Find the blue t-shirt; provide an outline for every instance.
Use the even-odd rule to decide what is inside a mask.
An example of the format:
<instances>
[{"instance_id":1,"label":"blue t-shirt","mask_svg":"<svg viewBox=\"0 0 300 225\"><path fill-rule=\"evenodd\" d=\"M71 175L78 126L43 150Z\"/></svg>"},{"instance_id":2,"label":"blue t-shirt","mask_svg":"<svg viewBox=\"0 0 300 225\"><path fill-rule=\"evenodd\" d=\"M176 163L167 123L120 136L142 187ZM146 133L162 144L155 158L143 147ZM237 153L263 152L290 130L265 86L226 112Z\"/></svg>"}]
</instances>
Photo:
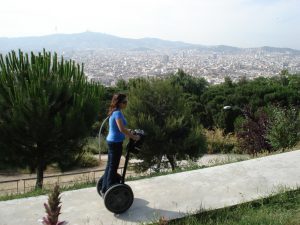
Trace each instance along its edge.
<instances>
[{"instance_id":1,"label":"blue t-shirt","mask_svg":"<svg viewBox=\"0 0 300 225\"><path fill-rule=\"evenodd\" d=\"M116 119L121 119L123 123L124 126L128 125L127 124L127 120L126 122L125 118L120 110L117 110L113 112L109 119L109 132L107 137L106 140L110 142L122 142L125 138L125 136L119 129L116 122Z\"/></svg>"}]
</instances>

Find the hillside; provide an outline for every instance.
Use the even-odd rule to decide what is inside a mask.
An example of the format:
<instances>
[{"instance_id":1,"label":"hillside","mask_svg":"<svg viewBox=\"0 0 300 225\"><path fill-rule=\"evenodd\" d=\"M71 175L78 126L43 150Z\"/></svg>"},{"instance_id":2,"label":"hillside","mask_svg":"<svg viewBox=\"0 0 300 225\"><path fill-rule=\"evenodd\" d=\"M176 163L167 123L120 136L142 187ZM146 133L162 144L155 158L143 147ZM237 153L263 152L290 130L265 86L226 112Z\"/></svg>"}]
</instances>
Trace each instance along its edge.
<instances>
[{"instance_id":1,"label":"hillside","mask_svg":"<svg viewBox=\"0 0 300 225\"><path fill-rule=\"evenodd\" d=\"M16 50L20 48L24 51L39 51L44 48L54 51L76 51L92 49L130 50L136 50L141 51L167 49L196 49L205 51L229 53L241 53L245 51L254 51L273 52L296 54L300 54L299 50L287 48L276 48L267 46L256 48L239 48L231 46L221 45L208 46L192 44L176 41L171 41L154 38L144 38L138 39L124 38L102 33L90 32L82 32L84 33L68 34L56 34L43 36L29 37L8 38L0 37L0 52L7 52L12 50Z\"/></svg>"}]
</instances>

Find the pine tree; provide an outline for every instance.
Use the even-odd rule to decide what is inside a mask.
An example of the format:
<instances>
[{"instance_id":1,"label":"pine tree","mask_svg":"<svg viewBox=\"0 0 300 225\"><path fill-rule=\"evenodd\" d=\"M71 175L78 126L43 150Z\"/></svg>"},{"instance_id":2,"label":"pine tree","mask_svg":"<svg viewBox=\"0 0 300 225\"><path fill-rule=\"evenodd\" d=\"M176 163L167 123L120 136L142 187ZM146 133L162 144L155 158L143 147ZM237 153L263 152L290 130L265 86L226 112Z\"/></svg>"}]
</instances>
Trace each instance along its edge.
<instances>
[{"instance_id":1,"label":"pine tree","mask_svg":"<svg viewBox=\"0 0 300 225\"><path fill-rule=\"evenodd\" d=\"M299 112L295 109L288 109L275 107L271 107L271 120L268 127L266 136L268 141L275 150L282 149L283 151L290 148L294 147L298 143L300 139L300 116Z\"/></svg>"},{"instance_id":2,"label":"pine tree","mask_svg":"<svg viewBox=\"0 0 300 225\"><path fill-rule=\"evenodd\" d=\"M140 166L140 170L145 170L151 167L156 167L159 169L162 159L167 158L173 170L175 169L177 160L189 158L198 158L201 154L205 153L207 148L205 138L203 134L202 126L198 123L192 115L191 110L184 98L182 88L171 83L170 80L152 79L151 80L141 79L135 83L135 85L130 86L128 107L125 112L128 123L131 128L137 128L145 130L147 134L143 148L137 157L144 161Z\"/></svg>"},{"instance_id":3,"label":"pine tree","mask_svg":"<svg viewBox=\"0 0 300 225\"><path fill-rule=\"evenodd\" d=\"M37 175L36 188L41 188L43 184L43 173L47 166L52 163L56 163L62 168L64 168L81 155L85 139L89 134L92 125L97 118L97 112L99 108L99 101L103 93L103 87L95 84L88 82L83 72L83 68L72 60L66 61L62 58L59 60L57 54L44 51L37 54L31 53L30 55L19 50L18 54L13 51L5 56L0 55L0 144L1 148L0 152L1 158L5 163L15 167L29 168L32 173L36 171Z\"/></svg>"}]
</instances>

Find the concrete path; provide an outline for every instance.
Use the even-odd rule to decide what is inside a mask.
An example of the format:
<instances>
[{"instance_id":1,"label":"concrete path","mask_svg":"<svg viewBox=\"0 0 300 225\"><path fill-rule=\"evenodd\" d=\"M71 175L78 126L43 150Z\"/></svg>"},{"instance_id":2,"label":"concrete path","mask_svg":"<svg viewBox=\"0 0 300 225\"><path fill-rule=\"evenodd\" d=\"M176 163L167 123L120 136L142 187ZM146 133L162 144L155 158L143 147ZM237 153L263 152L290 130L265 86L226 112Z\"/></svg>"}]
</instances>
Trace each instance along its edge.
<instances>
[{"instance_id":1,"label":"concrete path","mask_svg":"<svg viewBox=\"0 0 300 225\"><path fill-rule=\"evenodd\" d=\"M119 225L150 223L157 220L161 217L170 218L184 217L188 213L196 213L200 210L204 210L220 208L260 198L277 192L287 187L292 188L300 187L300 150L286 153L235 163L182 173L129 182L128 183L132 188L135 195L135 199L131 208L125 213L121 215L115 215L107 211L103 204L103 200L98 195L95 188L90 188L66 192L62 193L62 214L59 219L68 221L70 225ZM42 224L37 221L45 215L43 203L47 201L47 196L46 196L0 202L0 225L27 225Z\"/></svg>"}]
</instances>

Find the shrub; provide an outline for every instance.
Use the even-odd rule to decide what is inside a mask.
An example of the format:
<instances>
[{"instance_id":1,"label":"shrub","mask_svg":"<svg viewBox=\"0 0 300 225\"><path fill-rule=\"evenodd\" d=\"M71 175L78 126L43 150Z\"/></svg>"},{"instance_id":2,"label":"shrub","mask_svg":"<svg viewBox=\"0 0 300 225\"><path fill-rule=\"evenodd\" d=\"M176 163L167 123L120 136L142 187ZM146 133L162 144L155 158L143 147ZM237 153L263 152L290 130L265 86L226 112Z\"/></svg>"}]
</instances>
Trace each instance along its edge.
<instances>
[{"instance_id":1,"label":"shrub","mask_svg":"<svg viewBox=\"0 0 300 225\"><path fill-rule=\"evenodd\" d=\"M88 139L87 137L87 142L85 146L84 145L84 149L87 153L88 152L92 154L98 154L99 152L99 147L98 138L93 137L89 137Z\"/></svg>"},{"instance_id":2,"label":"shrub","mask_svg":"<svg viewBox=\"0 0 300 225\"><path fill-rule=\"evenodd\" d=\"M266 137L267 131L269 124L269 116L263 108L260 108L255 114L249 107L243 110L245 119L239 121L236 125L237 135L239 148L244 152L250 154L255 155L266 150L271 153L272 147L268 141Z\"/></svg>"},{"instance_id":3,"label":"shrub","mask_svg":"<svg viewBox=\"0 0 300 225\"><path fill-rule=\"evenodd\" d=\"M224 130L219 128L217 128L213 130L205 130L205 135L207 139L208 149L208 153L212 154L215 153L234 153L237 145L237 139L232 133L224 134Z\"/></svg>"},{"instance_id":4,"label":"shrub","mask_svg":"<svg viewBox=\"0 0 300 225\"><path fill-rule=\"evenodd\" d=\"M101 137L100 148L100 152L103 154L107 154L108 152L108 147L105 137ZM98 144L99 146L99 143Z\"/></svg>"},{"instance_id":5,"label":"shrub","mask_svg":"<svg viewBox=\"0 0 300 225\"><path fill-rule=\"evenodd\" d=\"M299 113L294 109L286 109L282 108L272 107L271 110L271 117L267 132L267 138L272 147L276 150L281 149L285 150L285 149L294 147L300 139L300 120Z\"/></svg>"},{"instance_id":6,"label":"shrub","mask_svg":"<svg viewBox=\"0 0 300 225\"><path fill-rule=\"evenodd\" d=\"M85 153L79 158L78 165L80 167L86 168L87 167L95 167L99 165L99 163L98 159L94 157L91 153L85 152L87 153Z\"/></svg>"}]
</instances>

